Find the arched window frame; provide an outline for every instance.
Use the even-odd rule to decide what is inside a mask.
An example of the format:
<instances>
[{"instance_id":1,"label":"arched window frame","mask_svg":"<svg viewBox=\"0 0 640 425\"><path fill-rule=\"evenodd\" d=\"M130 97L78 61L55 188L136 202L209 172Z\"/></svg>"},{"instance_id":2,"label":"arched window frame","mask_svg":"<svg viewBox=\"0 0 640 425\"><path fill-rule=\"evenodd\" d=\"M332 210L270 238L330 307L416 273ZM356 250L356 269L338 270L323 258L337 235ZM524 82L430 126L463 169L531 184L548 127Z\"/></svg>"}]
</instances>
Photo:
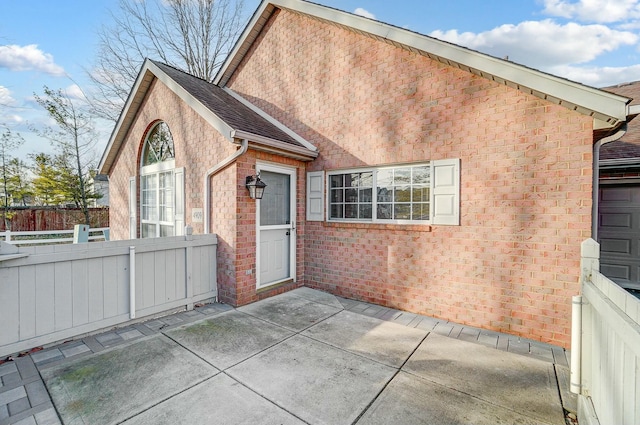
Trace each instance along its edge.
<instances>
[{"instance_id":1,"label":"arched window frame","mask_svg":"<svg viewBox=\"0 0 640 425\"><path fill-rule=\"evenodd\" d=\"M184 169L175 167L175 147L168 125L162 121L158 121L148 132L143 145L140 170L140 234L141 238L181 235L183 231L184 221L183 215L184 207ZM165 138L154 143L156 137Z\"/></svg>"}]
</instances>

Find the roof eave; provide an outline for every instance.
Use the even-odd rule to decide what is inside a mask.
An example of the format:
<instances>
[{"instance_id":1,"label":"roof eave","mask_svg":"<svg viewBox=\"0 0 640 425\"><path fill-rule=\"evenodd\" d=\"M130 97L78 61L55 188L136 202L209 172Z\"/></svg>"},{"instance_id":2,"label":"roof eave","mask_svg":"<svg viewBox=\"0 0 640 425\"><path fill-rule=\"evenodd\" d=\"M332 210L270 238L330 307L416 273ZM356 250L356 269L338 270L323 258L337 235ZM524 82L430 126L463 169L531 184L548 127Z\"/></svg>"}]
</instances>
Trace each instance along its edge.
<instances>
[{"instance_id":1,"label":"roof eave","mask_svg":"<svg viewBox=\"0 0 640 425\"><path fill-rule=\"evenodd\" d=\"M240 139L245 139L249 140L249 146L254 149L277 154L288 157L305 161L310 161L314 159L319 155L318 151L314 151L302 146L297 146L274 139L248 132L239 130L233 131L233 137Z\"/></svg>"},{"instance_id":2,"label":"roof eave","mask_svg":"<svg viewBox=\"0 0 640 425\"><path fill-rule=\"evenodd\" d=\"M100 174L109 174L112 166L116 158L121 144L133 121L138 109L144 98L148 89L153 81L155 77L152 72L149 71L148 66L151 62L146 58L119 117L110 136L109 140L100 160L98 168Z\"/></svg>"},{"instance_id":3,"label":"roof eave","mask_svg":"<svg viewBox=\"0 0 640 425\"><path fill-rule=\"evenodd\" d=\"M467 71L498 83L506 85L591 117L595 120L594 125L602 128L615 127L618 123L627 119L629 98L606 92L475 51L430 37L367 18L308 2L297 0L265 0L260 5L213 81L222 87L226 85L249 49L276 8L287 9L351 29L441 62Z\"/></svg>"}]
</instances>

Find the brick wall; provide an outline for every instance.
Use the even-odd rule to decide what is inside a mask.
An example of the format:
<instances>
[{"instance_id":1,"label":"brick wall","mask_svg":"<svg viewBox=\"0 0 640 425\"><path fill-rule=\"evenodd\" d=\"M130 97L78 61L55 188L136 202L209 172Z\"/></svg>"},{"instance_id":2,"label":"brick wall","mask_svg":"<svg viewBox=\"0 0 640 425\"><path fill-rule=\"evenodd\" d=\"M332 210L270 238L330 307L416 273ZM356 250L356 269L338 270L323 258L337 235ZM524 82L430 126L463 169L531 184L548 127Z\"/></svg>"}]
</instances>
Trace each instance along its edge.
<instances>
[{"instance_id":1,"label":"brick wall","mask_svg":"<svg viewBox=\"0 0 640 425\"><path fill-rule=\"evenodd\" d=\"M129 222L128 209L129 177L139 175L141 153L146 134L159 119L166 122L172 134L175 149L176 167L185 167L185 213L186 223L192 225L195 234L204 232L203 223L191 223L191 212L193 208L203 208L204 177L208 170L238 149L222 136L161 82L155 81L140 109L137 120L122 146L110 177L111 214L113 239L129 239ZM220 301L234 305L242 305L301 285L304 267L304 244L300 237L298 244L298 283L292 283L257 292L255 275L256 201L250 199L244 185L246 176L255 174L256 159L297 168L297 191L302 194L305 189L305 166L302 162L250 150L235 162L212 176L210 181L211 205L210 209L211 232L218 235L217 269L218 273L218 296ZM304 196L298 199L298 221L304 220ZM139 212L139 197L138 193L138 216Z\"/></svg>"},{"instance_id":2,"label":"brick wall","mask_svg":"<svg viewBox=\"0 0 640 425\"><path fill-rule=\"evenodd\" d=\"M129 239L129 219L128 215L129 177L139 175L140 159L146 133L159 119L165 121L169 127L174 141L176 167L185 167L185 221L193 227L196 234L204 232L203 223L191 223L191 213L193 208L204 208L203 191L204 177L207 171L235 151L236 147L223 137L176 95L162 83L156 80L140 108L137 119L120 150L118 158L110 175L110 218L113 239ZM218 279L222 287L219 292L228 293L227 288L235 278L235 256L236 234L235 221L228 218L236 216L236 180L232 166L212 178L212 231L218 234ZM139 223L139 192L138 194L138 225ZM137 178L138 193L140 182Z\"/></svg>"},{"instance_id":3,"label":"brick wall","mask_svg":"<svg viewBox=\"0 0 640 425\"><path fill-rule=\"evenodd\" d=\"M281 11L271 19L228 85L319 147L320 156L307 166L309 171L452 158L461 158L461 226L392 226L337 224L312 222L297 226L304 232L304 283L342 295L463 323L567 346L570 338L571 296L579 292L579 243L590 235L592 130L591 119L539 99L379 41L297 14Z\"/></svg>"}]
</instances>

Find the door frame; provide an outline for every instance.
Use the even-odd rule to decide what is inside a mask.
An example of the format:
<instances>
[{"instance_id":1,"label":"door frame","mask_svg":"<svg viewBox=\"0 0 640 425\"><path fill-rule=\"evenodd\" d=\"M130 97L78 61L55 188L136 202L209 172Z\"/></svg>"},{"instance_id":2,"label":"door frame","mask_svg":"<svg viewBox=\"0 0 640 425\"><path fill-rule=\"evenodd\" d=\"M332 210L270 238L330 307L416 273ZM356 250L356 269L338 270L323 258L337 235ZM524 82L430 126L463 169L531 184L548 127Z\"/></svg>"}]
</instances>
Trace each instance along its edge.
<instances>
[{"instance_id":1,"label":"door frame","mask_svg":"<svg viewBox=\"0 0 640 425\"><path fill-rule=\"evenodd\" d=\"M256 200L256 217L255 221L256 225L256 287L258 290L287 281L296 281L296 246L297 238L296 231L297 193L296 189L297 183L297 168L268 162L256 161L256 173L263 171L289 175L290 181L290 211L291 223L289 245L289 276L283 279L265 284L260 281L261 252L260 251L261 242L260 235L260 200ZM268 188L264 195L268 197Z\"/></svg>"}]
</instances>

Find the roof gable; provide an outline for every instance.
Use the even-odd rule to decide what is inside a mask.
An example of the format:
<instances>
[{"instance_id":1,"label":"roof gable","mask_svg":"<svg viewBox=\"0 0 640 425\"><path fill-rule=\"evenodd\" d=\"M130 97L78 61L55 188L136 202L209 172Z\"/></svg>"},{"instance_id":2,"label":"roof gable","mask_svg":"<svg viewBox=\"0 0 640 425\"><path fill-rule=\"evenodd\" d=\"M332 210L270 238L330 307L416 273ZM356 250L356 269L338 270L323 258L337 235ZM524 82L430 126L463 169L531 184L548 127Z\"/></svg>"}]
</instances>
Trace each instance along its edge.
<instances>
[{"instance_id":1,"label":"roof gable","mask_svg":"<svg viewBox=\"0 0 640 425\"><path fill-rule=\"evenodd\" d=\"M594 88L475 51L447 42L367 18L301 0L263 0L232 51L214 79L214 83L224 87L232 76L271 16L279 9L283 9L323 21L421 55L538 97L594 118L594 129L614 127L627 120L629 98Z\"/></svg>"},{"instance_id":2,"label":"roof gable","mask_svg":"<svg viewBox=\"0 0 640 425\"><path fill-rule=\"evenodd\" d=\"M154 80L158 79L183 100L226 138L234 144L240 139L248 139L252 147L286 154L303 159L314 159L317 155L317 149L311 144L259 109L228 89L224 89L220 87L165 64L147 59L144 63L111 136L101 159L99 167L100 172L108 174L117 156L119 149L135 120L137 112Z\"/></svg>"}]
</instances>

